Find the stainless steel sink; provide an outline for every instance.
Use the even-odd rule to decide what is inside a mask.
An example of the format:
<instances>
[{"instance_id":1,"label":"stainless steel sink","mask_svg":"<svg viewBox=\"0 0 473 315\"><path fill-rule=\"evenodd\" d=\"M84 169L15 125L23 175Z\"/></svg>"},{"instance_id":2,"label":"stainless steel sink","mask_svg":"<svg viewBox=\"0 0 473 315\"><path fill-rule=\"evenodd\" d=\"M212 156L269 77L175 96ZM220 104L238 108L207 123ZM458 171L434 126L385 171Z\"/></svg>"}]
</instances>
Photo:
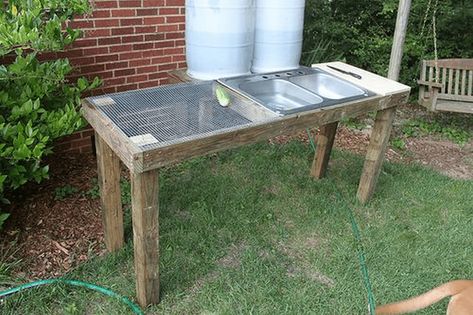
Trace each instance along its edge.
<instances>
[{"instance_id":1,"label":"stainless steel sink","mask_svg":"<svg viewBox=\"0 0 473 315\"><path fill-rule=\"evenodd\" d=\"M278 113L295 109L311 105L319 104L323 102L322 98L286 80L280 79L272 79L263 81L242 83L239 87L239 89L252 96L260 103L269 109Z\"/></svg>"},{"instance_id":2,"label":"stainless steel sink","mask_svg":"<svg viewBox=\"0 0 473 315\"><path fill-rule=\"evenodd\" d=\"M261 105L280 116L313 109L342 103L375 95L374 93L342 79L336 77L318 68L301 67L297 69L282 72L263 74L256 74L231 78L225 78L217 81L221 84Z\"/></svg>"},{"instance_id":3,"label":"stainless steel sink","mask_svg":"<svg viewBox=\"0 0 473 315\"><path fill-rule=\"evenodd\" d=\"M330 75L325 73L318 72L318 73L311 74L300 76L290 77L289 80L294 83L325 98L338 100L351 97L360 96L365 94L364 90L352 84Z\"/></svg>"}]
</instances>

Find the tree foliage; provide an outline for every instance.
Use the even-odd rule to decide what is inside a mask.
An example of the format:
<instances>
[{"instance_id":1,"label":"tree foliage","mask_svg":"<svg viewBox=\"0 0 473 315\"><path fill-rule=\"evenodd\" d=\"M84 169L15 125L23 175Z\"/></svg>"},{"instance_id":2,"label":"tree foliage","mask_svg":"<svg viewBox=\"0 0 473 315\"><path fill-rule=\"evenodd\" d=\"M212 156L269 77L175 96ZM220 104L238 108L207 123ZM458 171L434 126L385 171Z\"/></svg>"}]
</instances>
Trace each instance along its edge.
<instances>
[{"instance_id":1,"label":"tree foliage","mask_svg":"<svg viewBox=\"0 0 473 315\"><path fill-rule=\"evenodd\" d=\"M383 75L387 74L390 54L399 0L307 0L307 5L305 21L304 52L309 52L321 42L330 42L327 55L340 56L349 63ZM435 27L438 50L438 58L473 58L473 37L470 32L473 28L473 3L469 0L417 0L412 2L401 73L401 82L414 86L418 75L421 59L434 59L434 38L433 17L435 12L436 21Z\"/></svg>"}]
</instances>

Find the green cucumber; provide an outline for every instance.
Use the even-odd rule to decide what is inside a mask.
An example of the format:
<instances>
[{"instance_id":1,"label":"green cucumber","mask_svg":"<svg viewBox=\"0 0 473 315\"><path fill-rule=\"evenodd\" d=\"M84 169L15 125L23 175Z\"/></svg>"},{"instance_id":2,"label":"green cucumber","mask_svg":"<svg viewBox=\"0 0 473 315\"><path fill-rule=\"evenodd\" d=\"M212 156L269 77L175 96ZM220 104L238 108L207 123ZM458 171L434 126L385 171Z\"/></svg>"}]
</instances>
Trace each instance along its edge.
<instances>
[{"instance_id":1,"label":"green cucumber","mask_svg":"<svg viewBox=\"0 0 473 315\"><path fill-rule=\"evenodd\" d=\"M217 99L220 105L225 107L228 106L229 106L231 100L230 97L229 93L222 87L221 86L217 86L215 92Z\"/></svg>"}]
</instances>

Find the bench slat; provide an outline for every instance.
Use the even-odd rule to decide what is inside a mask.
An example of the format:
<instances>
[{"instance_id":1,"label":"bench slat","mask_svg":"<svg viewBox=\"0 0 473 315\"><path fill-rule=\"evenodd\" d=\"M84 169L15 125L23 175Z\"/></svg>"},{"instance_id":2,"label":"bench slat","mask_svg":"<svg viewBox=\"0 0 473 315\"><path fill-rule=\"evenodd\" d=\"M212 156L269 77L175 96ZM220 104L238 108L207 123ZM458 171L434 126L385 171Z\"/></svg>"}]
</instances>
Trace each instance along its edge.
<instances>
[{"instance_id":1,"label":"bench slat","mask_svg":"<svg viewBox=\"0 0 473 315\"><path fill-rule=\"evenodd\" d=\"M455 74L455 85L454 94L458 95L459 93L459 84L460 74L460 70L458 69L456 69Z\"/></svg>"},{"instance_id":2,"label":"bench slat","mask_svg":"<svg viewBox=\"0 0 473 315\"><path fill-rule=\"evenodd\" d=\"M462 113L472 113L473 115L473 103L467 102L444 101L439 100L435 109L439 111L457 112Z\"/></svg>"},{"instance_id":3,"label":"bench slat","mask_svg":"<svg viewBox=\"0 0 473 315\"><path fill-rule=\"evenodd\" d=\"M446 92L446 84L445 86L447 79L447 68L444 68L443 66L442 71L442 81L441 81L443 85L442 89L441 87L441 92L444 93Z\"/></svg>"},{"instance_id":4,"label":"bench slat","mask_svg":"<svg viewBox=\"0 0 473 315\"><path fill-rule=\"evenodd\" d=\"M461 95L465 95L466 87L466 72L467 72L466 70L462 70L461 85L460 83L461 88L460 93Z\"/></svg>"},{"instance_id":5,"label":"bench slat","mask_svg":"<svg viewBox=\"0 0 473 315\"><path fill-rule=\"evenodd\" d=\"M447 94L451 93L452 92L453 82L453 78L454 70L451 68L449 68L448 85Z\"/></svg>"},{"instance_id":6,"label":"bench slat","mask_svg":"<svg viewBox=\"0 0 473 315\"><path fill-rule=\"evenodd\" d=\"M466 69L468 70L473 68L473 59L441 59L436 62L435 60L426 60L426 66L435 66L437 64L438 67L450 68L461 69Z\"/></svg>"},{"instance_id":7,"label":"bench slat","mask_svg":"<svg viewBox=\"0 0 473 315\"><path fill-rule=\"evenodd\" d=\"M428 81L430 82L434 82L433 67L431 66L429 67L428 68L428 79L429 77ZM428 91L431 92L431 86L428 86Z\"/></svg>"},{"instance_id":8,"label":"bench slat","mask_svg":"<svg viewBox=\"0 0 473 315\"><path fill-rule=\"evenodd\" d=\"M445 100L461 101L468 102L473 102L473 96L462 95L446 94L439 93L438 95L438 99Z\"/></svg>"},{"instance_id":9,"label":"bench slat","mask_svg":"<svg viewBox=\"0 0 473 315\"><path fill-rule=\"evenodd\" d=\"M473 70L469 70L468 73L469 71L468 88L468 94L466 94L472 96L473 94L472 95L473 90L472 92L473 84Z\"/></svg>"},{"instance_id":10,"label":"bench slat","mask_svg":"<svg viewBox=\"0 0 473 315\"><path fill-rule=\"evenodd\" d=\"M432 87L443 89L444 89L444 84L440 83L438 83L430 81L421 80L417 80L417 83L423 85L427 86Z\"/></svg>"}]
</instances>

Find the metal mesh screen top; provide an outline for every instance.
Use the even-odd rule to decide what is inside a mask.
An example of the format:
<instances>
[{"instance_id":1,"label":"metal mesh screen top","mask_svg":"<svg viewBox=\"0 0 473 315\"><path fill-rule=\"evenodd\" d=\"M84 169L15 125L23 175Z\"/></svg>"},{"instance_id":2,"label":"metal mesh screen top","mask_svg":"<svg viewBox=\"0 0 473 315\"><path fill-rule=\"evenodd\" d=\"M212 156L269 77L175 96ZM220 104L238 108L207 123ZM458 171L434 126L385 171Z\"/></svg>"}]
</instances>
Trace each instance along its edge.
<instances>
[{"instance_id":1,"label":"metal mesh screen top","mask_svg":"<svg viewBox=\"0 0 473 315\"><path fill-rule=\"evenodd\" d=\"M88 98L88 101L95 105L99 111L112 120L130 139L144 150L150 149L167 145L185 138L189 140L214 132L241 126L252 122L230 108L220 106L213 92L213 82L203 82L205 83L178 84L142 90L133 91ZM235 98L233 102L245 102L245 100Z\"/></svg>"}]
</instances>

